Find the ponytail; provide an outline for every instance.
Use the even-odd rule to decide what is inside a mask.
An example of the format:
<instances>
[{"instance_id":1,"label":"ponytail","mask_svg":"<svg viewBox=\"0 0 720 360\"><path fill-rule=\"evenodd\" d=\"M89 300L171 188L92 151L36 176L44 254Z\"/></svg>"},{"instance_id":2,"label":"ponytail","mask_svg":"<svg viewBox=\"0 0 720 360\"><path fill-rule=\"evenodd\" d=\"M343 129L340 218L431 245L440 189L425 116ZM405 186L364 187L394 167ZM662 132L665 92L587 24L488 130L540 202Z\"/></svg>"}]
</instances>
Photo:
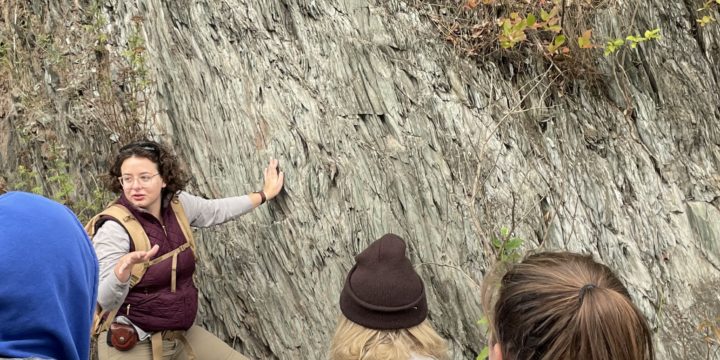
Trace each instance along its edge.
<instances>
[{"instance_id":1,"label":"ponytail","mask_svg":"<svg viewBox=\"0 0 720 360\"><path fill-rule=\"evenodd\" d=\"M579 344L579 354L584 354L589 359L641 359L654 360L654 355L652 351L645 351L652 348L652 337L643 315L631 301L628 296L609 288L595 288L587 292L580 300L580 307L576 318L577 340Z\"/></svg>"},{"instance_id":2,"label":"ponytail","mask_svg":"<svg viewBox=\"0 0 720 360\"><path fill-rule=\"evenodd\" d=\"M625 287L608 267L594 261L592 257L565 252L546 252L529 256L520 263L511 266L502 277L497 291L492 291L493 283L486 279L483 288L483 302L490 321L491 341L500 343L504 359L525 360L570 360L606 360L655 360L651 333L643 315L633 303Z\"/></svg>"}]
</instances>

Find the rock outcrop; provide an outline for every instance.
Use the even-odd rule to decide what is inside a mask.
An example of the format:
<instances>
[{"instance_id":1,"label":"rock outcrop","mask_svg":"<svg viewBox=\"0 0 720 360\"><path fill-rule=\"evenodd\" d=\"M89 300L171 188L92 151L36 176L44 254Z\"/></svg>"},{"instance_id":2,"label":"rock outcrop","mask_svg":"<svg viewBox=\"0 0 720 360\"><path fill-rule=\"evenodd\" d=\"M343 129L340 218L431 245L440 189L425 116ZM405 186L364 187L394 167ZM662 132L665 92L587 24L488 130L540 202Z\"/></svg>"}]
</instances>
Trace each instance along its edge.
<instances>
[{"instance_id":1,"label":"rock outcrop","mask_svg":"<svg viewBox=\"0 0 720 360\"><path fill-rule=\"evenodd\" d=\"M0 169L12 181L21 162L34 163L39 183L53 158L46 155L49 144L59 144L80 197L98 186L94 180L122 136L91 106L102 91L97 74L119 68L103 58L119 56L132 36L143 38L142 60L148 69L147 128L152 135L172 143L195 177L191 191L209 197L243 194L261 187L261 170L270 158L278 158L286 177L285 191L274 201L234 222L198 233L200 264L197 279L202 295L198 322L250 357L262 359L324 359L339 311L336 301L354 255L385 232L394 232L409 240L410 255L427 284L431 321L450 344L454 359L473 359L484 345L478 285L495 256L489 239L505 226L525 241L523 249L563 249L591 253L617 271L654 328L659 359L702 358L708 349L696 325L720 313L720 25L695 26L695 1L619 1L597 10L595 34L618 35L625 29L662 28L662 39L625 52L624 62L598 54L599 83L577 79L565 90L552 89L549 69L541 62L518 74L501 62L468 60L444 42L420 5L398 1L341 0L183 1L104 1L96 11L110 20L98 26L110 38L93 52L93 39L85 37L89 4L32 1L30 6L4 0L3 44L7 54L21 44L21 27L13 22L13 7L35 13L49 31L65 32L77 51L59 55L78 63L59 65L42 60L11 80L34 79L47 102L37 109L20 82L3 81L6 92L0 100Z\"/></svg>"}]
</instances>

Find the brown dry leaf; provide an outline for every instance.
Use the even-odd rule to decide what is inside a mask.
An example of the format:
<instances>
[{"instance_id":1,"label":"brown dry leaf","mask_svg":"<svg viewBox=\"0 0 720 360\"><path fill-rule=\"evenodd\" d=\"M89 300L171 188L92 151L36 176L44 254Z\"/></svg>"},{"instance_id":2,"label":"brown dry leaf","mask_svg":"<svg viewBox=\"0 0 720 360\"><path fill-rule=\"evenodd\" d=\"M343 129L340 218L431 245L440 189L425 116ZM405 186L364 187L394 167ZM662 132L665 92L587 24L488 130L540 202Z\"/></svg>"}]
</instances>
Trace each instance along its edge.
<instances>
[{"instance_id":1,"label":"brown dry leaf","mask_svg":"<svg viewBox=\"0 0 720 360\"><path fill-rule=\"evenodd\" d=\"M465 9L473 9L477 7L478 5L478 0L468 0L466 4L465 5Z\"/></svg>"}]
</instances>

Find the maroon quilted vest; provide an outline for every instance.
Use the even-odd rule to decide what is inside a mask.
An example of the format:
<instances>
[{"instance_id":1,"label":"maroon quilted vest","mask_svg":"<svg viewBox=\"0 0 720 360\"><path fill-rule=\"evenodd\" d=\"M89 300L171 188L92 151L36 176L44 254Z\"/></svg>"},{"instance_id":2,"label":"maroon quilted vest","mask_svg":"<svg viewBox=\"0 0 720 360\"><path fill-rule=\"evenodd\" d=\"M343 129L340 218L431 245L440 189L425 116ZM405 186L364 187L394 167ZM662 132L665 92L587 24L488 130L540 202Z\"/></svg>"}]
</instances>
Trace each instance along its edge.
<instances>
[{"instance_id":1,"label":"maroon quilted vest","mask_svg":"<svg viewBox=\"0 0 720 360\"><path fill-rule=\"evenodd\" d=\"M176 292L171 292L171 279L172 257L167 259L148 268L140 282L131 288L117 315L125 315L137 326L146 331L151 332L166 330L188 330L193 324L196 316L198 303L198 292L193 281L193 274L195 270L195 260L192 252L189 248L178 255L177 266ZM141 224L148 236L151 246L159 245L159 250L154 258L159 257L186 243L185 237L170 204L165 201L160 211L165 227L152 215L136 208L122 195L118 202L126 207ZM130 251L135 251L131 240L130 245Z\"/></svg>"}]
</instances>

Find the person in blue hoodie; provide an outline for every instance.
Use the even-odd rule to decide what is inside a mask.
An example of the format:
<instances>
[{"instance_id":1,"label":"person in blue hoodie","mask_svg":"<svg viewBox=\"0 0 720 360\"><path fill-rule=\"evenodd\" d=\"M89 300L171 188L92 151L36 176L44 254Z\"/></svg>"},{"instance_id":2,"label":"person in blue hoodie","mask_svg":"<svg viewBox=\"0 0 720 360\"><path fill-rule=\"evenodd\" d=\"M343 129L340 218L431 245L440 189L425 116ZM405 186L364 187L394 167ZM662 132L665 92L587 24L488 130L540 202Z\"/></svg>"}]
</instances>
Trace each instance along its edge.
<instances>
[{"instance_id":1,"label":"person in blue hoodie","mask_svg":"<svg viewBox=\"0 0 720 360\"><path fill-rule=\"evenodd\" d=\"M38 195L21 192L8 192L3 194L0 188L0 275L0 358L34 358L68 360L87 360L90 355L90 329L97 296L98 278L98 263L93 247L82 226L76 217L67 207Z\"/></svg>"}]
</instances>

